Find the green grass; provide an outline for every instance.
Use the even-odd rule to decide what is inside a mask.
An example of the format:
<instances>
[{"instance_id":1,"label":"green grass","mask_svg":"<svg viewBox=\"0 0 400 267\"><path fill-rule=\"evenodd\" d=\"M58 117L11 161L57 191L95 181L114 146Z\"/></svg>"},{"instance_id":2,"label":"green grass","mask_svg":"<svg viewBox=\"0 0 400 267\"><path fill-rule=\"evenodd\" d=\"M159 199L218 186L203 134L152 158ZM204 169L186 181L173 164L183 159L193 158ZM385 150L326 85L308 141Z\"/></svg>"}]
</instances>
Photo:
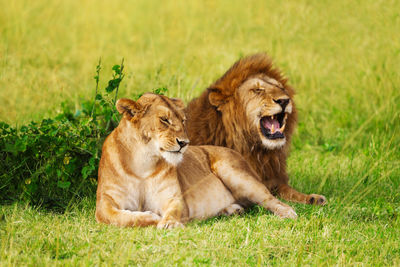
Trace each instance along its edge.
<instances>
[{"instance_id":1,"label":"green grass","mask_svg":"<svg viewBox=\"0 0 400 267\"><path fill-rule=\"evenodd\" d=\"M124 57L127 75L120 89L120 97L127 97L163 86L167 87L169 96L180 97L187 101L196 96L241 56L266 50L290 79L291 83L297 90L296 102L299 110L299 126L293 139L292 152L288 164L292 185L301 191L324 194L330 203L324 207L293 205L300 217L297 221L283 221L256 207L245 215L191 223L184 229L162 231L151 228L141 229L124 229L96 224L94 217L94 196L65 214L59 214L20 204L0 206L0 265L74 265L78 264L153 265L187 264L200 265L274 265L400 265L400 34L400 1L247 1L184 1L178 2L130 1L6 1L0 1L0 65L0 120L16 125L56 115L62 101L67 100L79 105L83 99L93 99L95 67L100 56L107 71ZM102 89L108 77L103 77Z\"/></svg>"},{"instance_id":2,"label":"green grass","mask_svg":"<svg viewBox=\"0 0 400 267\"><path fill-rule=\"evenodd\" d=\"M124 265L182 265L193 264L226 265L262 264L299 265L307 264L316 265L347 265L361 263L367 265L400 265L398 238L400 234L400 221L383 215L376 215L366 207L362 208L358 206L343 209L338 199L331 200L331 204L323 209L316 207L296 205L296 209L301 216L297 221L284 221L262 210L254 209L243 216L224 217L191 223L183 229L169 230L157 230L153 228L139 229L123 229L112 226L97 224L93 218L94 210L94 202L85 203L80 207L66 214L56 214L35 210L28 206L12 206L2 207L6 217L1 223L1 232L2 237L0 262L5 265L9 264L19 266L27 264L37 266L72 265L111 264Z\"/></svg>"}]
</instances>

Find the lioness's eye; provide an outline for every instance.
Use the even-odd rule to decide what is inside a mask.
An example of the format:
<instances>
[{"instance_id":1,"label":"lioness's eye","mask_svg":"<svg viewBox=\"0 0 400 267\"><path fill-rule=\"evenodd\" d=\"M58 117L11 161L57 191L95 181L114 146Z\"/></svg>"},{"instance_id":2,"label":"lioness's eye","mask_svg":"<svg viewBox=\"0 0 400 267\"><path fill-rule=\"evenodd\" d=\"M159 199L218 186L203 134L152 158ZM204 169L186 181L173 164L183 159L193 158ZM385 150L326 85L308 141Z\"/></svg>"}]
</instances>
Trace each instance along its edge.
<instances>
[{"instance_id":1,"label":"lioness's eye","mask_svg":"<svg viewBox=\"0 0 400 267\"><path fill-rule=\"evenodd\" d=\"M169 118L164 117L160 117L160 119L163 123L170 124L170 123L168 119Z\"/></svg>"}]
</instances>

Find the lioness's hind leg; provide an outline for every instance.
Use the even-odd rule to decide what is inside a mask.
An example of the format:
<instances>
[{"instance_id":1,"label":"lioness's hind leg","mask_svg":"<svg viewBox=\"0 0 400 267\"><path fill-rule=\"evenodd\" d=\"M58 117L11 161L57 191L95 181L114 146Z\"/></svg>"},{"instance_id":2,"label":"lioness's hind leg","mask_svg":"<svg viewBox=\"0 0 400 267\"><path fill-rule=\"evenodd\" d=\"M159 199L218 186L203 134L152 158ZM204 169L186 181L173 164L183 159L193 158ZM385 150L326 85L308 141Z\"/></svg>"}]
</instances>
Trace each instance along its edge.
<instances>
[{"instance_id":1,"label":"lioness's hind leg","mask_svg":"<svg viewBox=\"0 0 400 267\"><path fill-rule=\"evenodd\" d=\"M254 203L258 204L271 211L276 215L282 218L288 218L293 219L297 218L296 212L289 206L280 201L271 194L264 184L257 180L257 175L246 162L237 152L231 151L231 155L226 155L226 157L218 157L212 164L212 168L215 173L229 189L232 193L234 198L238 200L242 199L246 199Z\"/></svg>"},{"instance_id":2,"label":"lioness's hind leg","mask_svg":"<svg viewBox=\"0 0 400 267\"><path fill-rule=\"evenodd\" d=\"M123 210L119 209L115 207L110 203L106 199L106 201L100 204L96 208L96 220L103 223L116 225L122 227L143 226L157 225L161 219L160 216L150 211L144 211L146 212Z\"/></svg>"},{"instance_id":3,"label":"lioness's hind leg","mask_svg":"<svg viewBox=\"0 0 400 267\"><path fill-rule=\"evenodd\" d=\"M243 213L244 209L241 205L235 203L230 205L224 209L218 214L223 215L229 216L233 214L239 214Z\"/></svg>"}]
</instances>

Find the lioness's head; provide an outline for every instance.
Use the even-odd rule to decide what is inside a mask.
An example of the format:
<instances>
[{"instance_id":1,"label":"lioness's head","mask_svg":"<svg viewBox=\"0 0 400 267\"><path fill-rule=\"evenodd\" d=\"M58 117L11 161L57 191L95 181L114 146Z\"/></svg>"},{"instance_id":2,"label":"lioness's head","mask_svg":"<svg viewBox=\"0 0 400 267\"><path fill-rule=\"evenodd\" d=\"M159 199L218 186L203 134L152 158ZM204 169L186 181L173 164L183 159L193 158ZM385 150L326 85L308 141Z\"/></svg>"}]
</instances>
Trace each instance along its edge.
<instances>
[{"instance_id":1,"label":"lioness's head","mask_svg":"<svg viewBox=\"0 0 400 267\"><path fill-rule=\"evenodd\" d=\"M129 99L119 99L116 104L117 109L123 116L122 120L127 122L128 127L132 127L132 133L138 141L142 142L157 153L168 162L175 165L179 163L183 158L183 154L187 149L189 142L184 125L186 119L183 111L184 105L182 101L178 99L173 99L160 95L150 93L146 93L139 98L136 102Z\"/></svg>"},{"instance_id":2,"label":"lioness's head","mask_svg":"<svg viewBox=\"0 0 400 267\"><path fill-rule=\"evenodd\" d=\"M209 102L222 112L222 116L230 116L231 120L236 120L236 129L239 124L243 131L247 131L249 136L258 136L257 144L258 143L267 149L278 149L285 145L293 130L296 118L296 113L293 101L294 90L290 86L286 84L287 80L283 78L279 71L273 67L271 60L264 54L258 54L240 60L233 65L224 75L209 88ZM224 122L230 120L225 117Z\"/></svg>"}]
</instances>

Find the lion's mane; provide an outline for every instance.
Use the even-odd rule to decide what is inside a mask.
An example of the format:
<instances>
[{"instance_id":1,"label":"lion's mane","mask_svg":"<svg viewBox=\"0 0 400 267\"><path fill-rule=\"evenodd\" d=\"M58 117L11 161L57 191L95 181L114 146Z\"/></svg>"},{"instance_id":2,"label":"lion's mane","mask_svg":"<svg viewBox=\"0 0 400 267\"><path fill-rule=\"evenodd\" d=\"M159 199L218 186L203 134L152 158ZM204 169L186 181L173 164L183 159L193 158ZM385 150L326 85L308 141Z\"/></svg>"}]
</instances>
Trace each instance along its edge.
<instances>
[{"instance_id":1,"label":"lion's mane","mask_svg":"<svg viewBox=\"0 0 400 267\"><path fill-rule=\"evenodd\" d=\"M286 159L288 155L291 136L295 127L297 118L297 112L293 102L294 90L288 83L288 81L274 65L269 57L264 54L257 54L238 60L228 71L197 98L193 99L188 105L185 111L188 119L187 124L187 131L192 145L214 145L228 147L233 149L241 153L257 172L265 185L273 192L279 185L288 183L288 176L286 172ZM259 75L266 75L281 83L292 100L293 107L292 112L288 118L285 134L287 140L284 146L278 149L269 150L263 146L259 137L251 128L244 111L243 101L239 101L236 92L240 85L248 79ZM223 110L216 106L210 103L210 99L225 104Z\"/></svg>"}]
</instances>

